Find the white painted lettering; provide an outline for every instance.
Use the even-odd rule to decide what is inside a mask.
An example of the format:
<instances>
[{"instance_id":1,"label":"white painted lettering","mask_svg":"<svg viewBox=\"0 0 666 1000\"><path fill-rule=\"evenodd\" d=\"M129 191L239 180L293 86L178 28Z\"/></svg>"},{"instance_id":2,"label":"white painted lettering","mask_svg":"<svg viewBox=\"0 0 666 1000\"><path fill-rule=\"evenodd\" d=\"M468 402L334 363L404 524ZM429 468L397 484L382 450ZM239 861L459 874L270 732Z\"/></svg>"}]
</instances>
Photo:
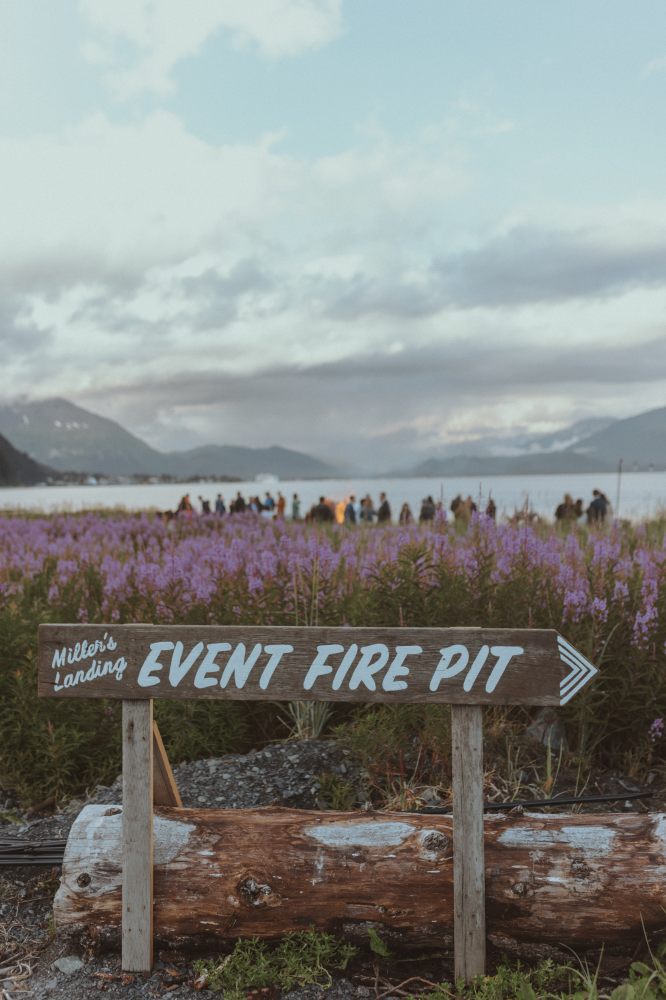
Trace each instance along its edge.
<instances>
[{"instance_id":1,"label":"white painted lettering","mask_svg":"<svg viewBox=\"0 0 666 1000\"><path fill-rule=\"evenodd\" d=\"M226 688L233 676L236 688L240 689L244 687L250 673L262 651L262 644L256 643L246 658L246 648L244 643L239 643L232 652L225 666L220 682L220 687Z\"/></svg>"},{"instance_id":2,"label":"white painted lettering","mask_svg":"<svg viewBox=\"0 0 666 1000\"><path fill-rule=\"evenodd\" d=\"M220 672L221 666L214 659L219 652L228 651L232 648L229 643L209 643L207 647L206 653L196 673L194 680L194 687L198 689L203 689L208 687L215 686L218 682L218 678L212 675Z\"/></svg>"},{"instance_id":3,"label":"white painted lettering","mask_svg":"<svg viewBox=\"0 0 666 1000\"><path fill-rule=\"evenodd\" d=\"M465 678L463 685L463 690L467 692L471 691L477 678L487 659L489 652L489 646L484 644L480 649L475 658Z\"/></svg>"},{"instance_id":4,"label":"white painted lettering","mask_svg":"<svg viewBox=\"0 0 666 1000\"><path fill-rule=\"evenodd\" d=\"M140 687L148 687L160 684L160 677L153 676L154 673L163 669L163 664L159 662L159 654L164 651L173 650L174 643L170 642L155 642L150 645L149 652L140 669L137 682Z\"/></svg>"},{"instance_id":5,"label":"white painted lettering","mask_svg":"<svg viewBox=\"0 0 666 1000\"><path fill-rule=\"evenodd\" d=\"M286 654L294 651L294 646L287 644L273 644L264 646L264 651L271 655L261 674L259 684L260 690L266 690L274 673L282 658Z\"/></svg>"},{"instance_id":6,"label":"white painted lettering","mask_svg":"<svg viewBox=\"0 0 666 1000\"><path fill-rule=\"evenodd\" d=\"M437 691L442 680L450 678L456 675L466 668L469 660L469 653L466 646L459 644L455 644L447 647L443 647L440 651L441 659L431 679L429 687L432 692Z\"/></svg>"},{"instance_id":7,"label":"white painted lettering","mask_svg":"<svg viewBox=\"0 0 666 1000\"><path fill-rule=\"evenodd\" d=\"M323 644L317 646L317 653L308 670L303 682L303 687L306 691L312 689L318 677L326 675L333 672L333 666L327 663L328 656L334 654L344 652L344 647L339 644Z\"/></svg>"},{"instance_id":8,"label":"white painted lettering","mask_svg":"<svg viewBox=\"0 0 666 1000\"><path fill-rule=\"evenodd\" d=\"M382 643L376 643L361 647L361 657L354 670L349 683L350 690L355 690L363 683L368 690L376 691L376 687L373 675L383 669L388 661L389 655L388 647Z\"/></svg>"},{"instance_id":9,"label":"white painted lettering","mask_svg":"<svg viewBox=\"0 0 666 1000\"><path fill-rule=\"evenodd\" d=\"M177 641L173 649L169 671L169 681L172 687L177 687L191 669L203 650L204 646L203 642L197 642L187 656L183 659L183 655L184 647L182 642Z\"/></svg>"},{"instance_id":10,"label":"white painted lettering","mask_svg":"<svg viewBox=\"0 0 666 1000\"><path fill-rule=\"evenodd\" d=\"M66 646L62 648L54 651L52 663L52 669L59 669L63 668L66 664L66 657L67 651Z\"/></svg>"},{"instance_id":11,"label":"white painted lettering","mask_svg":"<svg viewBox=\"0 0 666 1000\"><path fill-rule=\"evenodd\" d=\"M408 686L407 682L403 680L399 680L396 678L408 676L410 672L409 667L404 666L404 661L408 656L422 654L422 647L417 645L399 646L396 647L396 655L387 670L382 682L382 688L386 691L392 691L405 690Z\"/></svg>"},{"instance_id":12,"label":"white painted lettering","mask_svg":"<svg viewBox=\"0 0 666 1000\"><path fill-rule=\"evenodd\" d=\"M332 684L332 689L338 691L348 671L352 665L358 653L358 645L354 643L348 649L336 671Z\"/></svg>"},{"instance_id":13,"label":"white painted lettering","mask_svg":"<svg viewBox=\"0 0 666 1000\"><path fill-rule=\"evenodd\" d=\"M488 678L485 689L487 693L492 693L496 688L506 668L513 657L524 654L524 648L516 646L492 646L491 653L498 658Z\"/></svg>"}]
</instances>

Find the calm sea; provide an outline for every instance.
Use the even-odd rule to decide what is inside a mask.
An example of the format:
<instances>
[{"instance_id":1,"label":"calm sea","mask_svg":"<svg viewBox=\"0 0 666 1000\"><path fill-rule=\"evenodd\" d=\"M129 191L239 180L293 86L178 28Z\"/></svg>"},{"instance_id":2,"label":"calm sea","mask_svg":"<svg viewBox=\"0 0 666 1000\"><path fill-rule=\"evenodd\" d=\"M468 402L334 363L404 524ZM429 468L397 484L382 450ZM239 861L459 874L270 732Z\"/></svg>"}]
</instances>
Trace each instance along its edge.
<instances>
[{"instance_id":1,"label":"calm sea","mask_svg":"<svg viewBox=\"0 0 666 1000\"><path fill-rule=\"evenodd\" d=\"M509 515L526 504L538 514L551 518L565 491L582 498L586 507L595 487L602 489L616 508L618 497L618 475L577 474L566 476L506 476L502 477L429 479L424 478L386 479L292 480L230 484L207 483L9 488L0 489L0 510L22 508L47 512L107 507L123 507L131 510L150 509L175 509L181 496L188 491L194 504L200 495L213 501L219 490L228 501L239 490L245 495L263 495L268 488L275 497L280 489L287 499L289 515L292 493L299 493L302 514L322 495L338 500L353 494L358 498L368 492L377 506L380 491L386 491L396 518L402 503L407 501L417 516L422 498L431 494L435 500L443 499L447 508L455 494L470 495L484 508L491 493L500 515ZM622 477L619 496L619 514L623 517L638 520L666 511L666 472L627 472Z\"/></svg>"}]
</instances>

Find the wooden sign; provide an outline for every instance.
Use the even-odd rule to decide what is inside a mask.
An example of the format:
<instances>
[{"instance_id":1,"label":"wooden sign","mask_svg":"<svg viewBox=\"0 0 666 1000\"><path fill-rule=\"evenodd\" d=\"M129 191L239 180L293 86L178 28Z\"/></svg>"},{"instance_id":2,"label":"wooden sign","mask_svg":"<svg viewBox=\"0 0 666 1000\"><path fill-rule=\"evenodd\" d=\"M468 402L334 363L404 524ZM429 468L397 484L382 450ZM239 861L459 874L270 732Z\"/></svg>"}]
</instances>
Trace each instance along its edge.
<instances>
[{"instance_id":1,"label":"wooden sign","mask_svg":"<svg viewBox=\"0 0 666 1000\"><path fill-rule=\"evenodd\" d=\"M366 628L202 626L162 626L126 625L40 625L39 660L39 694L51 697L95 697L129 699L182 698L218 698L252 700L311 700L368 702L439 702L475 705L493 704L564 705L598 672L592 664L554 630L461 628Z\"/></svg>"},{"instance_id":2,"label":"wooden sign","mask_svg":"<svg viewBox=\"0 0 666 1000\"><path fill-rule=\"evenodd\" d=\"M598 673L593 665L554 630L459 628L369 628L111 625L42 625L39 631L39 694L49 697L114 698L123 699L122 918L122 966L125 971L150 971L153 960L153 804L160 801L182 804L153 716L153 698L220 698L246 700L309 700L367 702L442 702L451 704L454 916L454 966L456 979L470 980L485 970L485 907L482 706L488 704L565 705Z\"/></svg>"}]
</instances>

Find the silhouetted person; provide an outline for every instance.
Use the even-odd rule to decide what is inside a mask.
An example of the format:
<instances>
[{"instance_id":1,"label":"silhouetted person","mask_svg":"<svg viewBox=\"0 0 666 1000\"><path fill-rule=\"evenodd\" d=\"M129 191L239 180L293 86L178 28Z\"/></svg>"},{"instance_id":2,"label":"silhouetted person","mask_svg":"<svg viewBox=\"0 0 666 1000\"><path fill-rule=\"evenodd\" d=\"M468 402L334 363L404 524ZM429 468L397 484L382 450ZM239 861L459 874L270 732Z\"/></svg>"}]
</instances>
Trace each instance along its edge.
<instances>
[{"instance_id":1,"label":"silhouetted person","mask_svg":"<svg viewBox=\"0 0 666 1000\"><path fill-rule=\"evenodd\" d=\"M380 505L377 512L377 517L378 523L384 523L382 524L390 523L391 519L391 509L386 495L383 491L380 495Z\"/></svg>"},{"instance_id":2,"label":"silhouetted person","mask_svg":"<svg viewBox=\"0 0 666 1000\"><path fill-rule=\"evenodd\" d=\"M368 494L361 500L360 513L360 520L365 523L371 523L375 516L375 512L372 500L369 494Z\"/></svg>"},{"instance_id":3,"label":"silhouetted person","mask_svg":"<svg viewBox=\"0 0 666 1000\"><path fill-rule=\"evenodd\" d=\"M491 519L495 521L497 510L496 505L492 497L489 497L487 505L485 511L486 516Z\"/></svg>"},{"instance_id":4,"label":"silhouetted person","mask_svg":"<svg viewBox=\"0 0 666 1000\"><path fill-rule=\"evenodd\" d=\"M326 502L325 498L321 496L318 504L314 506L311 512L311 519L320 523L330 523L334 521L334 513L330 505Z\"/></svg>"},{"instance_id":5,"label":"silhouetted person","mask_svg":"<svg viewBox=\"0 0 666 1000\"><path fill-rule=\"evenodd\" d=\"M403 504L399 513L399 525L408 525L413 523L414 518L409 504L407 502L403 503Z\"/></svg>"},{"instance_id":6,"label":"silhouetted person","mask_svg":"<svg viewBox=\"0 0 666 1000\"><path fill-rule=\"evenodd\" d=\"M431 495L423 499L419 515L419 522L422 523L432 521L435 516L435 504Z\"/></svg>"},{"instance_id":7,"label":"silhouetted person","mask_svg":"<svg viewBox=\"0 0 666 1000\"><path fill-rule=\"evenodd\" d=\"M608 498L599 489L593 489L593 499L587 510L587 522L591 525L604 523L608 512L609 504Z\"/></svg>"},{"instance_id":8,"label":"silhouetted person","mask_svg":"<svg viewBox=\"0 0 666 1000\"><path fill-rule=\"evenodd\" d=\"M567 492L564 496L563 500L557 507L555 511L555 519L559 522L575 520L577 516L576 511L576 506L571 495Z\"/></svg>"},{"instance_id":9,"label":"silhouetted person","mask_svg":"<svg viewBox=\"0 0 666 1000\"><path fill-rule=\"evenodd\" d=\"M232 504L232 513L244 513L246 509L246 502L240 491L238 491L235 499Z\"/></svg>"},{"instance_id":10,"label":"silhouetted person","mask_svg":"<svg viewBox=\"0 0 666 1000\"><path fill-rule=\"evenodd\" d=\"M350 524L355 524L357 520L356 514L355 499L355 495L350 495L345 507L344 514L344 522Z\"/></svg>"},{"instance_id":11,"label":"silhouetted person","mask_svg":"<svg viewBox=\"0 0 666 1000\"><path fill-rule=\"evenodd\" d=\"M301 502L299 497L297 493L294 493L292 499L292 520L296 521L300 520L300 514Z\"/></svg>"},{"instance_id":12,"label":"silhouetted person","mask_svg":"<svg viewBox=\"0 0 666 1000\"><path fill-rule=\"evenodd\" d=\"M185 494L180 501L176 513L184 516L189 517L194 513L189 494Z\"/></svg>"}]
</instances>

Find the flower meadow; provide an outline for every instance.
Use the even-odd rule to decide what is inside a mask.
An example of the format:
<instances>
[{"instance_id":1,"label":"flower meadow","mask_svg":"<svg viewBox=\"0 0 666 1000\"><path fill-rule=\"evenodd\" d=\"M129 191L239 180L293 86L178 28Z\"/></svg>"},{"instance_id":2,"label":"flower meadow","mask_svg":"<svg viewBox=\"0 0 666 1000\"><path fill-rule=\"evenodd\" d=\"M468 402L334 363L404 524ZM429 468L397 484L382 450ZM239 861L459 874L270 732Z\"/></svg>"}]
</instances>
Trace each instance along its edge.
<instances>
[{"instance_id":1,"label":"flower meadow","mask_svg":"<svg viewBox=\"0 0 666 1000\"><path fill-rule=\"evenodd\" d=\"M599 532L524 524L497 524L481 515L464 527L442 521L430 526L322 526L264 519L250 515L163 520L152 514L89 513L0 517L0 786L24 802L61 798L113 778L119 770L120 702L38 699L36 695L37 626L41 622L133 622L209 624L555 627L600 668L600 676L562 711L570 755L587 764L623 768L637 774L658 763L664 754L663 719L666 715L666 547L664 523L612 525ZM155 712L172 760L242 751L288 734L283 708L271 704L216 701L158 701ZM343 708L334 711L332 722L353 727L363 715L377 731L387 730L381 719L404 714L411 739L433 723L425 708ZM517 707L494 719L494 732L529 723L530 713Z\"/></svg>"}]
</instances>

